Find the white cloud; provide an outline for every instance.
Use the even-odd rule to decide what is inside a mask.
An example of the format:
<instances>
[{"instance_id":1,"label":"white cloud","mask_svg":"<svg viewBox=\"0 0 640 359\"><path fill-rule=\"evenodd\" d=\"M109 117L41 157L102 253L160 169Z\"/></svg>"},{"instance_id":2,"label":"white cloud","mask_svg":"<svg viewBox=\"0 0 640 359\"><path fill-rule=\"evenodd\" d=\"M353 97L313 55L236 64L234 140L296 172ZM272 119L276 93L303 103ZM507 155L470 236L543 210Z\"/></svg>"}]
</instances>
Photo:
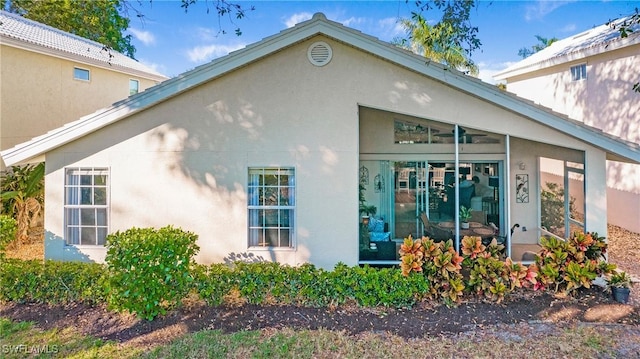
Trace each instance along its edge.
<instances>
[{"instance_id":1,"label":"white cloud","mask_svg":"<svg viewBox=\"0 0 640 359\"><path fill-rule=\"evenodd\" d=\"M398 18L393 17L383 18L385 19L378 20L378 24L377 29L384 35L379 38L386 40L391 40L396 37L406 35L406 31L400 22Z\"/></svg>"},{"instance_id":2,"label":"white cloud","mask_svg":"<svg viewBox=\"0 0 640 359\"><path fill-rule=\"evenodd\" d=\"M527 6L526 7L525 21L539 20L541 19L558 8L575 1L571 0L572 1L557 1L539 0L534 2Z\"/></svg>"},{"instance_id":3,"label":"white cloud","mask_svg":"<svg viewBox=\"0 0 640 359\"><path fill-rule=\"evenodd\" d=\"M129 30L133 35L133 36L147 46L155 44L155 37L151 32L147 31L140 30L135 28L130 28Z\"/></svg>"},{"instance_id":4,"label":"white cloud","mask_svg":"<svg viewBox=\"0 0 640 359\"><path fill-rule=\"evenodd\" d=\"M313 14L312 14L308 12L300 12L302 13L297 13L292 15L284 20L285 25L289 28L292 27L300 22L308 20L312 18Z\"/></svg>"},{"instance_id":5,"label":"white cloud","mask_svg":"<svg viewBox=\"0 0 640 359\"><path fill-rule=\"evenodd\" d=\"M166 66L164 65L152 62L145 59L138 59L139 62L148 67L154 70L159 73L169 76L166 72L167 70Z\"/></svg>"},{"instance_id":6,"label":"white cloud","mask_svg":"<svg viewBox=\"0 0 640 359\"><path fill-rule=\"evenodd\" d=\"M479 73L478 78L485 82L492 84L496 84L500 81L496 81L493 77L495 74L500 72L504 70L516 62L507 62L493 63L479 62L477 64L479 69Z\"/></svg>"},{"instance_id":7,"label":"white cloud","mask_svg":"<svg viewBox=\"0 0 640 359\"><path fill-rule=\"evenodd\" d=\"M206 61L226 55L231 52L245 47L245 44L227 45L223 45L213 44L211 45L207 45L197 46L187 51L187 56L189 60L194 63L200 63Z\"/></svg>"},{"instance_id":8,"label":"white cloud","mask_svg":"<svg viewBox=\"0 0 640 359\"><path fill-rule=\"evenodd\" d=\"M367 19L359 17L351 17L349 18L340 22L345 26L350 27L357 27L357 25L361 25L367 22Z\"/></svg>"},{"instance_id":9,"label":"white cloud","mask_svg":"<svg viewBox=\"0 0 640 359\"><path fill-rule=\"evenodd\" d=\"M215 31L210 28L204 27L197 27L195 33L197 39L203 42L210 42L215 40L217 36L218 32Z\"/></svg>"}]
</instances>

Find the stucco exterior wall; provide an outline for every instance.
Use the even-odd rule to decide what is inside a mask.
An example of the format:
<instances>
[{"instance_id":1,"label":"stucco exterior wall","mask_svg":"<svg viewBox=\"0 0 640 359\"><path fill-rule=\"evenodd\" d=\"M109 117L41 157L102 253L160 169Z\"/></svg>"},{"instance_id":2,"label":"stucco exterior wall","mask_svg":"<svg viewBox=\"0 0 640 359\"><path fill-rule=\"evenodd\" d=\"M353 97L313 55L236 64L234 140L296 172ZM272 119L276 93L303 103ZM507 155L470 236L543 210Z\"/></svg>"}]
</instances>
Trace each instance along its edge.
<instances>
[{"instance_id":1,"label":"stucco exterior wall","mask_svg":"<svg viewBox=\"0 0 640 359\"><path fill-rule=\"evenodd\" d=\"M129 79L139 80L139 92L155 85L155 81L119 72L9 46L1 45L0 50L0 124L0 149L7 149L65 124L129 96ZM74 67L90 70L90 81L74 80ZM4 168L4 162L0 160L1 168Z\"/></svg>"},{"instance_id":2,"label":"stucco exterior wall","mask_svg":"<svg viewBox=\"0 0 640 359\"><path fill-rule=\"evenodd\" d=\"M640 44L621 49L603 52L589 58L535 71L508 79L507 90L541 104L575 119L631 142L640 143L640 103L637 92L632 91L632 85L638 81L635 69L640 61ZM640 234L640 166L608 161L607 168L608 204L610 208L608 221L613 224L624 227ZM587 80L571 82L570 67L586 62L587 68Z\"/></svg>"},{"instance_id":3,"label":"stucco exterior wall","mask_svg":"<svg viewBox=\"0 0 640 359\"><path fill-rule=\"evenodd\" d=\"M295 265L307 262L330 269L339 261L355 266L358 259L358 173L360 154L367 141L359 138L359 105L472 126L503 132L507 120L512 131L526 138L533 137L554 143L583 148L589 146L542 126L533 126L522 118L410 71L326 38L315 38L286 49L198 87L48 153L46 160L46 206L47 258L99 260L104 254L104 248L66 247L63 242L63 190L65 168L81 166L106 167L110 168L110 231L126 230L131 227L161 227L170 224L197 233L201 250L197 260L208 263L249 256ZM294 166L296 178L295 246L291 249L273 249L249 248L247 241L247 167ZM314 67L307 59L308 46L318 40L327 41L333 48L333 59L325 67Z\"/></svg>"}]
</instances>

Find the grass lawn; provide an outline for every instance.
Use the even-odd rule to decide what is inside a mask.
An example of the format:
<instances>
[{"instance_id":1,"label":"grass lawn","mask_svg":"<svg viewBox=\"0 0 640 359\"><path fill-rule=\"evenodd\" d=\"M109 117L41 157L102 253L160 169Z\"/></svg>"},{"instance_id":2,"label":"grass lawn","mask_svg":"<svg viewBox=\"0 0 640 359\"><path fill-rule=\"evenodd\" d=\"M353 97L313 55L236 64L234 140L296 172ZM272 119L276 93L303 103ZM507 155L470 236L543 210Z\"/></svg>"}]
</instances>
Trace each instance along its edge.
<instances>
[{"instance_id":1,"label":"grass lawn","mask_svg":"<svg viewBox=\"0 0 640 359\"><path fill-rule=\"evenodd\" d=\"M499 327L469 332L461 335L408 340L384 333L363 333L352 337L341 332L322 330L267 329L259 331L244 331L227 334L217 330L209 330L188 334L166 345L149 349L111 342L78 334L71 329L55 329L44 331L27 322L13 322L0 317L0 353L3 358L43 357L76 358L208 358L362 358L419 357L444 358L534 357L541 358L569 357L574 358L617 357L616 337L626 330L623 326L609 326L605 328L592 325L577 325L560 328L547 324L541 324L537 327L528 325L502 332Z\"/></svg>"}]
</instances>

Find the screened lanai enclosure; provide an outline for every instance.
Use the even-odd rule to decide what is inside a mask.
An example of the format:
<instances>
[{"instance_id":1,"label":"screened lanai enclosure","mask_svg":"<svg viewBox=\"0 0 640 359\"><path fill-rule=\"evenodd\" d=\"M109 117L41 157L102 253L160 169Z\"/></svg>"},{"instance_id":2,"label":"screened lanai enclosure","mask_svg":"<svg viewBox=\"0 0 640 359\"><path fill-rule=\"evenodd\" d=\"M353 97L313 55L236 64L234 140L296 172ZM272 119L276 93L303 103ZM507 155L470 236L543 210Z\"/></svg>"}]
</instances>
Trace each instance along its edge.
<instances>
[{"instance_id":1,"label":"screened lanai enclosure","mask_svg":"<svg viewBox=\"0 0 640 359\"><path fill-rule=\"evenodd\" d=\"M410 235L414 238L426 236L438 241L451 239L458 249L462 237L469 235L481 237L487 243L494 238L505 246L505 254L517 260L527 259L525 254L537 251L540 236L551 235L563 238L572 231L584 229L584 156L578 151L557 148L474 128L361 107L359 180L360 186L360 264L394 264L399 262L398 251L403 240Z\"/></svg>"}]
</instances>

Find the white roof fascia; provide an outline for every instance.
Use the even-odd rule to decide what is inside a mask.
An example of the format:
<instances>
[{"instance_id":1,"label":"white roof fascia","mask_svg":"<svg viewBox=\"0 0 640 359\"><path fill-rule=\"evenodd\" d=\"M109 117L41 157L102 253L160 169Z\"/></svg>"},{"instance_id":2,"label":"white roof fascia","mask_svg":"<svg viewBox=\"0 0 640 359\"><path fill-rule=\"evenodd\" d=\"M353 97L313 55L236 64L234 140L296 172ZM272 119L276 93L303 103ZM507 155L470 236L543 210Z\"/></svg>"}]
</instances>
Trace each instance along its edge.
<instances>
[{"instance_id":1,"label":"white roof fascia","mask_svg":"<svg viewBox=\"0 0 640 359\"><path fill-rule=\"evenodd\" d=\"M375 38L326 19L323 15L316 14L313 18L242 49L159 84L148 90L116 103L110 108L102 110L10 149L0 152L6 164L10 165L23 162L81 137L160 102L164 101L192 88L308 38L322 34L429 77L474 96L524 116L605 150L621 155L633 162L640 162L640 148L628 144L603 135L593 128L570 121L512 95L505 93L494 86L427 60L423 57L401 49Z\"/></svg>"},{"instance_id":2,"label":"white roof fascia","mask_svg":"<svg viewBox=\"0 0 640 359\"><path fill-rule=\"evenodd\" d=\"M45 55L70 61L89 65L105 69L111 71L118 72L150 80L159 82L167 80L169 78L163 75L151 73L115 64L110 64L106 62L55 49L41 46L40 45L26 42L13 38L0 35L2 45L4 45L20 49Z\"/></svg>"}]
</instances>

